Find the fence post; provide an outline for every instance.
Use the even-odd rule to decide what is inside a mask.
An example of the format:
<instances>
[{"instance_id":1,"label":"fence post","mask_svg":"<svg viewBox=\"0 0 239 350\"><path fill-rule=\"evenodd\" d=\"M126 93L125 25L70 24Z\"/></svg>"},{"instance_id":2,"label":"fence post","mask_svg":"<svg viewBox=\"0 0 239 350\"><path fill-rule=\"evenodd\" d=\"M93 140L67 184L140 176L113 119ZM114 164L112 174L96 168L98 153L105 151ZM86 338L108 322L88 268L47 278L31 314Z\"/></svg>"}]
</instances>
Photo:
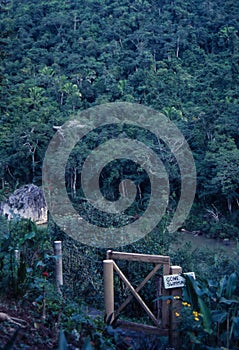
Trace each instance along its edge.
<instances>
[{"instance_id":1,"label":"fence post","mask_svg":"<svg viewBox=\"0 0 239 350\"><path fill-rule=\"evenodd\" d=\"M104 281L104 298L105 306L106 318L106 322L112 323L114 319L114 289L113 268L113 260L105 260L103 261Z\"/></svg>"},{"instance_id":2,"label":"fence post","mask_svg":"<svg viewBox=\"0 0 239 350\"><path fill-rule=\"evenodd\" d=\"M19 264L20 258L20 250L16 249L14 251L14 255L15 263Z\"/></svg>"},{"instance_id":3,"label":"fence post","mask_svg":"<svg viewBox=\"0 0 239 350\"><path fill-rule=\"evenodd\" d=\"M63 285L63 276L62 259L62 242L60 241L54 241L54 254L56 258L55 263L56 279L56 283L58 292L61 292L59 287Z\"/></svg>"},{"instance_id":4,"label":"fence post","mask_svg":"<svg viewBox=\"0 0 239 350\"><path fill-rule=\"evenodd\" d=\"M165 328L169 328L170 322L170 316L168 308L167 301L166 300L162 300L162 327ZM164 264L163 267L163 275L168 275L171 273L170 267L170 262L169 260L168 264ZM170 291L163 288L163 296L166 297L169 295L170 295Z\"/></svg>"},{"instance_id":5,"label":"fence post","mask_svg":"<svg viewBox=\"0 0 239 350\"><path fill-rule=\"evenodd\" d=\"M180 315L182 307L181 304L182 288L175 288L171 290L171 296L174 297L178 297L174 299L173 299L171 304L172 306L170 312L170 316L169 335L169 340L170 346L174 348L176 350L180 349L180 341L178 329L178 315ZM170 270L170 274L181 274L183 269L179 266L171 266Z\"/></svg>"}]
</instances>

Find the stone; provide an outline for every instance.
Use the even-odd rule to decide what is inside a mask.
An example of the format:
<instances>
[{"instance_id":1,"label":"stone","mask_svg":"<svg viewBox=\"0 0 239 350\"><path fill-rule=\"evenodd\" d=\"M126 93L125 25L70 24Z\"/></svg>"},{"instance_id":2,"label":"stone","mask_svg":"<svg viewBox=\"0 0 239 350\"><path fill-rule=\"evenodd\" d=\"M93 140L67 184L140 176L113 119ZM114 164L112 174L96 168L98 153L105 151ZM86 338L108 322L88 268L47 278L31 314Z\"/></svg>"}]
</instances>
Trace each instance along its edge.
<instances>
[{"instance_id":1,"label":"stone","mask_svg":"<svg viewBox=\"0 0 239 350\"><path fill-rule=\"evenodd\" d=\"M11 219L15 216L19 216L22 218L30 219L38 224L42 224L47 222L47 207L43 192L41 188L33 184L27 184L14 191L14 193L10 195L7 201L1 203L0 208L1 214L5 216L9 219Z\"/></svg>"}]
</instances>

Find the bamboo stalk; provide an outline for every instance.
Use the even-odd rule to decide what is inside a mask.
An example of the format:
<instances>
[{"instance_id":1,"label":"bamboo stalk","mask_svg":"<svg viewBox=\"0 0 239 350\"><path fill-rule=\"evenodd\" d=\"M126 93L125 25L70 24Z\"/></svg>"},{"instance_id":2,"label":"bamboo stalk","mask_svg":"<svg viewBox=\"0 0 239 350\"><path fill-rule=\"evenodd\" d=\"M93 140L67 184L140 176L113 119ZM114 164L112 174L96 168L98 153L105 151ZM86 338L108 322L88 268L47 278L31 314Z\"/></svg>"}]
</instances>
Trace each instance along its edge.
<instances>
[{"instance_id":1,"label":"bamboo stalk","mask_svg":"<svg viewBox=\"0 0 239 350\"><path fill-rule=\"evenodd\" d=\"M14 258L16 263L19 264L20 258L20 250L16 249L14 251Z\"/></svg>"},{"instance_id":2,"label":"bamboo stalk","mask_svg":"<svg viewBox=\"0 0 239 350\"><path fill-rule=\"evenodd\" d=\"M56 274L56 283L58 292L60 292L60 288L63 284L63 275L62 258L62 242L60 241L54 241L54 254L56 258L55 268Z\"/></svg>"},{"instance_id":3,"label":"bamboo stalk","mask_svg":"<svg viewBox=\"0 0 239 350\"><path fill-rule=\"evenodd\" d=\"M111 260L104 260L103 263L104 283L104 299L105 303L106 319L107 322L112 323L114 319L114 289L113 268L113 261Z\"/></svg>"}]
</instances>

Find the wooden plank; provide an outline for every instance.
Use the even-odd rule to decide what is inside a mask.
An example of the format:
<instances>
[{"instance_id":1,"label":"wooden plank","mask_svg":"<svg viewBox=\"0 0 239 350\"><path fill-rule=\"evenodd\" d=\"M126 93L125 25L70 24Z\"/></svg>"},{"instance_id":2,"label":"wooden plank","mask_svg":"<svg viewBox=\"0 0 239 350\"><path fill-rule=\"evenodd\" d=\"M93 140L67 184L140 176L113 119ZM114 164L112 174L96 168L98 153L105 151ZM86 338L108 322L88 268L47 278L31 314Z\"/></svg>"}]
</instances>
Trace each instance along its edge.
<instances>
[{"instance_id":1,"label":"wooden plank","mask_svg":"<svg viewBox=\"0 0 239 350\"><path fill-rule=\"evenodd\" d=\"M167 300L162 300L162 327L164 328L168 328L169 326L169 305L167 304ZM170 273L170 264L164 264L163 267L163 275L166 275ZM171 293L163 288L163 293L162 293L164 297L171 295L169 294Z\"/></svg>"},{"instance_id":2,"label":"wooden plank","mask_svg":"<svg viewBox=\"0 0 239 350\"><path fill-rule=\"evenodd\" d=\"M146 277L139 285L135 290L138 293L142 288L150 279L159 269L162 266L159 264L154 267L154 268ZM130 294L126 299L120 306L117 310L115 314L116 314L116 316L128 305L133 298L132 294L131 296Z\"/></svg>"},{"instance_id":3,"label":"wooden plank","mask_svg":"<svg viewBox=\"0 0 239 350\"><path fill-rule=\"evenodd\" d=\"M182 267L178 266L171 266L170 269L170 274L181 274L182 272Z\"/></svg>"},{"instance_id":4,"label":"wooden plank","mask_svg":"<svg viewBox=\"0 0 239 350\"><path fill-rule=\"evenodd\" d=\"M154 323L157 326L161 325L160 324L159 322L151 311L140 296L136 291L129 281L123 273L116 264L114 261L113 264L115 270L118 274L119 276L124 282L128 287L133 295L150 318Z\"/></svg>"},{"instance_id":5,"label":"wooden plank","mask_svg":"<svg viewBox=\"0 0 239 350\"><path fill-rule=\"evenodd\" d=\"M168 256L154 255L144 254L132 253L109 251L111 250L107 251L107 259L111 259L116 260L116 259L121 260L134 261L152 263L162 264L166 264L170 265L170 257Z\"/></svg>"},{"instance_id":6,"label":"wooden plank","mask_svg":"<svg viewBox=\"0 0 239 350\"><path fill-rule=\"evenodd\" d=\"M168 336L168 330L166 329L162 329L154 326L143 324L132 322L127 321L123 320L118 320L116 324L116 326L120 327L120 328L134 331L147 333L148 334L155 334L161 336Z\"/></svg>"},{"instance_id":7,"label":"wooden plank","mask_svg":"<svg viewBox=\"0 0 239 350\"><path fill-rule=\"evenodd\" d=\"M170 274L170 263L168 264L164 264L163 269L163 275L166 275Z\"/></svg>"}]
</instances>

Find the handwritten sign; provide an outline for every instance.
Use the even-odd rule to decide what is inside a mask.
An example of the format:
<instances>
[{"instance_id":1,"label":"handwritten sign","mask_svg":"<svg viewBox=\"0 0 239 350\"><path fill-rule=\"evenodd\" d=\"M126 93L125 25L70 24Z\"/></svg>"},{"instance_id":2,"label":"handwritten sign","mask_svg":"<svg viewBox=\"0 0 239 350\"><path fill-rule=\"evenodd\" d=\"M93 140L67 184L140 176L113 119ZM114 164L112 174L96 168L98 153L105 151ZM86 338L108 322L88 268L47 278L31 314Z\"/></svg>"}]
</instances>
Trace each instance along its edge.
<instances>
[{"instance_id":1,"label":"handwritten sign","mask_svg":"<svg viewBox=\"0 0 239 350\"><path fill-rule=\"evenodd\" d=\"M176 274L172 275L164 275L163 277L164 281L164 285L165 289L180 288L184 287L185 285L185 279L182 275ZM193 272L187 272L189 273L184 273L184 275L191 275L195 280L195 273Z\"/></svg>"}]
</instances>

